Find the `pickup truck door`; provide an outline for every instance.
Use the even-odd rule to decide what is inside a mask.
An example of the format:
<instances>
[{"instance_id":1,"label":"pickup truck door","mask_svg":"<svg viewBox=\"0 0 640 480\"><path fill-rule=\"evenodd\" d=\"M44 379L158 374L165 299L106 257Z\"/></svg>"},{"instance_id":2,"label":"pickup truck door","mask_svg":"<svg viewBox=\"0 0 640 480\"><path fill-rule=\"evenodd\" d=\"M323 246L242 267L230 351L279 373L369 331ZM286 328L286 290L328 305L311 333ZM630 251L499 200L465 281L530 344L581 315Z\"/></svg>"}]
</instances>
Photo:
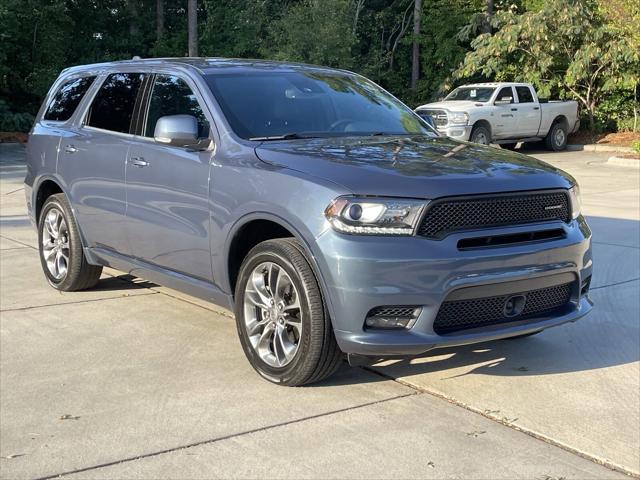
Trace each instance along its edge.
<instances>
[{"instance_id":1,"label":"pickup truck door","mask_svg":"<svg viewBox=\"0 0 640 480\"><path fill-rule=\"evenodd\" d=\"M517 134L520 138L537 136L540 126L541 114L540 106L534 93L529 86L516 86L517 102L516 106L517 110Z\"/></svg>"},{"instance_id":2,"label":"pickup truck door","mask_svg":"<svg viewBox=\"0 0 640 480\"><path fill-rule=\"evenodd\" d=\"M511 138L517 134L517 120L516 122L517 107L515 104L515 96L512 87L502 87L495 98L492 114L492 137L496 139Z\"/></svg>"}]
</instances>

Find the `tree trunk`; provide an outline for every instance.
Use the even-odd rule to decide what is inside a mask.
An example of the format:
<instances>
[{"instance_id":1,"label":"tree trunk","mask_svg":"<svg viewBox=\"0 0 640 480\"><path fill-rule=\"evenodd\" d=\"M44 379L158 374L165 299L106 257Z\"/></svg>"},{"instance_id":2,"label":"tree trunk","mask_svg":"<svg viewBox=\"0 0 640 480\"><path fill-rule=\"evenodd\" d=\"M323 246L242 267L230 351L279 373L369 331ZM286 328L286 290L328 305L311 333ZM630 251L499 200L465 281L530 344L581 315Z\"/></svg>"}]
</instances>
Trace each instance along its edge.
<instances>
[{"instance_id":1,"label":"tree trunk","mask_svg":"<svg viewBox=\"0 0 640 480\"><path fill-rule=\"evenodd\" d=\"M138 21L138 0L128 0L127 5L129 12L129 36L136 36L139 34Z\"/></svg>"},{"instance_id":2,"label":"tree trunk","mask_svg":"<svg viewBox=\"0 0 640 480\"><path fill-rule=\"evenodd\" d=\"M417 87L417 82L419 78L420 68L419 43L419 39L421 22L422 0L415 0L414 7L413 43L412 58L411 90L415 91Z\"/></svg>"},{"instance_id":3,"label":"tree trunk","mask_svg":"<svg viewBox=\"0 0 640 480\"><path fill-rule=\"evenodd\" d=\"M494 13L494 0L486 0L486 4L485 17L482 27L482 33L491 33L492 29L491 25L491 21Z\"/></svg>"},{"instance_id":4,"label":"tree trunk","mask_svg":"<svg viewBox=\"0 0 640 480\"><path fill-rule=\"evenodd\" d=\"M198 36L197 13L197 0L188 0L188 55L191 57L198 57Z\"/></svg>"},{"instance_id":5,"label":"tree trunk","mask_svg":"<svg viewBox=\"0 0 640 480\"><path fill-rule=\"evenodd\" d=\"M156 0L156 37L158 41L162 39L164 35L164 0Z\"/></svg>"}]
</instances>

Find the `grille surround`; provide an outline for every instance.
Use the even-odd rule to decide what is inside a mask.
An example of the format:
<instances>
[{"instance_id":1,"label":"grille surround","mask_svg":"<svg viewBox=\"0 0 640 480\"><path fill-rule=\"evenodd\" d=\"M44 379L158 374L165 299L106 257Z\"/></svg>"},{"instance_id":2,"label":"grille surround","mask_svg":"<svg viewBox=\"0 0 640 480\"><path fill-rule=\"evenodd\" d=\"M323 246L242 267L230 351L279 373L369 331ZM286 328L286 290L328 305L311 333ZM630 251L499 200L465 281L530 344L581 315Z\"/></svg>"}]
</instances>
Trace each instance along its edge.
<instances>
[{"instance_id":1,"label":"grille surround","mask_svg":"<svg viewBox=\"0 0 640 480\"><path fill-rule=\"evenodd\" d=\"M418 111L418 115L423 116L421 115L426 115L431 117L436 127L444 127L448 126L448 114L446 110L440 109L424 109Z\"/></svg>"},{"instance_id":2,"label":"grille surround","mask_svg":"<svg viewBox=\"0 0 640 480\"><path fill-rule=\"evenodd\" d=\"M433 201L428 205L417 230L417 235L432 239L439 240L455 232L510 226L514 226L545 222L560 221L568 224L571 220L571 205L567 189L544 191L444 198Z\"/></svg>"},{"instance_id":3,"label":"grille surround","mask_svg":"<svg viewBox=\"0 0 640 480\"><path fill-rule=\"evenodd\" d=\"M554 313L563 310L571 301L572 290L576 282L572 282L555 285L526 292L468 299L448 301L443 302L439 310L433 325L434 331L440 335L444 335L475 328L520 321ZM505 302L510 298L519 295L526 295L526 300L523 310L519 315L507 316L504 310Z\"/></svg>"}]
</instances>

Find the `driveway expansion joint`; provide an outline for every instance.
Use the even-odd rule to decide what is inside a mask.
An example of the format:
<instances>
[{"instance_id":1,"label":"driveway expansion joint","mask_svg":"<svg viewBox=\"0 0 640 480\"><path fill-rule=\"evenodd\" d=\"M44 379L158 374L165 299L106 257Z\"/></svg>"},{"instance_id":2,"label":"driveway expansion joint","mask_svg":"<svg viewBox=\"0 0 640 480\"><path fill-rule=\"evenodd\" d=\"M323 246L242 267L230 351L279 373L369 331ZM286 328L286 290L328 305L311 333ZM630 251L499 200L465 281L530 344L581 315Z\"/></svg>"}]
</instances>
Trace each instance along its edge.
<instances>
[{"instance_id":1,"label":"driveway expansion joint","mask_svg":"<svg viewBox=\"0 0 640 480\"><path fill-rule=\"evenodd\" d=\"M640 472L633 472L622 466L604 459L600 459L545 435L515 424L515 421L509 422L493 415L490 412L479 409L446 395L412 383L386 374L371 367L365 366L361 368L369 372L391 380L414 390L418 393L427 394L479 415L494 422L522 433L531 437L584 459L630 477L640 479Z\"/></svg>"},{"instance_id":2,"label":"driveway expansion joint","mask_svg":"<svg viewBox=\"0 0 640 480\"><path fill-rule=\"evenodd\" d=\"M422 392L414 391L413 392L352 406L300 418L236 433L229 434L188 444L130 457L72 470L36 478L33 480L50 480L70 475L82 473L132 462L138 460L154 457L179 451L219 442L286 426L337 414L360 409L384 403L417 395Z\"/></svg>"}]
</instances>

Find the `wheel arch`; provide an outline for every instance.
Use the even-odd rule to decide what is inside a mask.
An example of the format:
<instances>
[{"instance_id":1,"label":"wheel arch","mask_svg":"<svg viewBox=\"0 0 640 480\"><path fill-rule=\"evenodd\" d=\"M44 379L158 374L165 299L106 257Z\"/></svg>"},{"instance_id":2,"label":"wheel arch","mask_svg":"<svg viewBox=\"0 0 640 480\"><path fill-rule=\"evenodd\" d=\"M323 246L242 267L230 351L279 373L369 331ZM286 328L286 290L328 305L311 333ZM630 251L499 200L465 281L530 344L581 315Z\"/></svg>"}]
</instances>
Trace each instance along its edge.
<instances>
[{"instance_id":1,"label":"wheel arch","mask_svg":"<svg viewBox=\"0 0 640 480\"><path fill-rule=\"evenodd\" d=\"M225 279L232 298L235 298L235 288L240 267L247 254L254 246L263 241L276 238L294 238L300 243L315 275L331 319L332 311L331 302L327 294L327 288L316 258L311 247L301 232L289 222L279 216L265 212L254 212L239 219L229 231L224 251L224 257L226 265ZM252 233L259 231L265 227L269 228L257 236L251 237Z\"/></svg>"},{"instance_id":2,"label":"wheel arch","mask_svg":"<svg viewBox=\"0 0 640 480\"><path fill-rule=\"evenodd\" d=\"M480 119L476 121L475 121L472 127L472 132L477 127L484 127L488 129L490 135L492 136L492 129L491 124L488 120L484 119Z\"/></svg>"}]
</instances>

